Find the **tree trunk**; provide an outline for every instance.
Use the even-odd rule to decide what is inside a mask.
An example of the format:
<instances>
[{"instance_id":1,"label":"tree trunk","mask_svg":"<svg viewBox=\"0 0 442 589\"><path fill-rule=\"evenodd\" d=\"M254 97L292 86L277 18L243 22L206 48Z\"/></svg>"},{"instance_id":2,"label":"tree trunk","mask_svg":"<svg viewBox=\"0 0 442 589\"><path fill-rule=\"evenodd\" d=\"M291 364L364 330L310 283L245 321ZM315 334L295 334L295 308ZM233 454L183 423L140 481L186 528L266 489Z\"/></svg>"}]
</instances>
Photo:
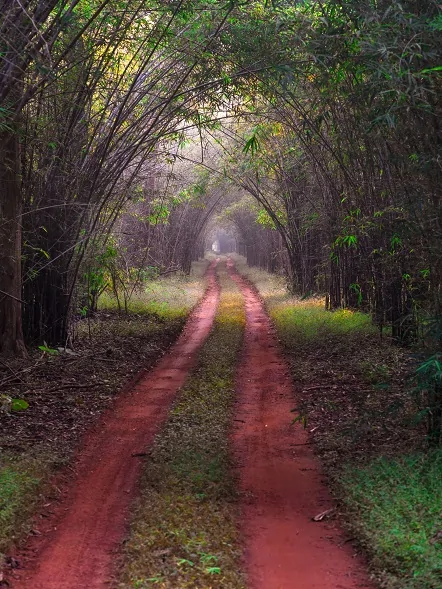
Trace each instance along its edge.
<instances>
[{"instance_id":1,"label":"tree trunk","mask_svg":"<svg viewBox=\"0 0 442 589\"><path fill-rule=\"evenodd\" d=\"M0 354L8 355L26 356L26 349L24 344L22 328L21 277L21 214L22 204L20 184L19 149L17 133L11 131L2 131L0 135L0 291L0 344Z\"/></svg>"}]
</instances>

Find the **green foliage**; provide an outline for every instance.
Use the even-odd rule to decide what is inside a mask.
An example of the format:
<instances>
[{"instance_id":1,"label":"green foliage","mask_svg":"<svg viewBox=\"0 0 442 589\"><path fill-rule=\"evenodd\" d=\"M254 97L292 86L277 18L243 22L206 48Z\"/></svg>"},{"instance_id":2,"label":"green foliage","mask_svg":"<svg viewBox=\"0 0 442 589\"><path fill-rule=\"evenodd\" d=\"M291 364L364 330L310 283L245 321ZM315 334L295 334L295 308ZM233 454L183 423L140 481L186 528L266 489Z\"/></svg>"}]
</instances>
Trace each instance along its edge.
<instances>
[{"instance_id":1,"label":"green foliage","mask_svg":"<svg viewBox=\"0 0 442 589\"><path fill-rule=\"evenodd\" d=\"M294 424L299 423L304 427L302 428L307 429L308 425L308 418L307 416L303 414L299 414L291 421L291 425L296 425ZM292 412L296 412L299 410L295 408L290 411Z\"/></svg>"},{"instance_id":2,"label":"green foliage","mask_svg":"<svg viewBox=\"0 0 442 589\"><path fill-rule=\"evenodd\" d=\"M14 541L19 538L37 501L37 491L46 475L45 466L35 461L3 457L0 463L0 555L8 550Z\"/></svg>"},{"instance_id":3,"label":"green foliage","mask_svg":"<svg viewBox=\"0 0 442 589\"><path fill-rule=\"evenodd\" d=\"M18 398L13 398L8 395L4 394L0 394L0 414L2 411L6 413L15 412L19 412L28 409L29 404L26 400Z\"/></svg>"},{"instance_id":4,"label":"green foliage","mask_svg":"<svg viewBox=\"0 0 442 589\"><path fill-rule=\"evenodd\" d=\"M11 401L11 410L14 411L21 411L25 410L29 407L29 403L26 401L22 399L12 398Z\"/></svg>"},{"instance_id":5,"label":"green foliage","mask_svg":"<svg viewBox=\"0 0 442 589\"><path fill-rule=\"evenodd\" d=\"M244 146L243 151L246 154L250 153L253 157L254 154L258 152L260 145L258 137L258 133L256 129L255 129L250 136L246 141Z\"/></svg>"},{"instance_id":6,"label":"green foliage","mask_svg":"<svg viewBox=\"0 0 442 589\"><path fill-rule=\"evenodd\" d=\"M92 311L96 311L98 299L110 284L111 278L116 267L116 262L118 255L118 251L114 244L108 244L101 253L95 256L94 260L89 266L88 270L84 273L84 277L87 287L89 302L88 308Z\"/></svg>"},{"instance_id":7,"label":"green foliage","mask_svg":"<svg viewBox=\"0 0 442 589\"><path fill-rule=\"evenodd\" d=\"M25 240L23 244L23 248L25 252L28 249L41 254L46 260L50 260L50 256L48 252L42 248L33 246L28 242ZM24 259L26 259L26 254L24 254Z\"/></svg>"},{"instance_id":8,"label":"green foliage","mask_svg":"<svg viewBox=\"0 0 442 589\"><path fill-rule=\"evenodd\" d=\"M204 284L195 274L189 277L180 275L170 275L154 279L147 271L142 290L134 292L127 304L127 312L142 315L154 315L164 320L186 317L201 295ZM119 310L118 303L115 297L109 292L103 292L99 300L99 309Z\"/></svg>"},{"instance_id":9,"label":"green foliage","mask_svg":"<svg viewBox=\"0 0 442 589\"><path fill-rule=\"evenodd\" d=\"M442 557L442 516L441 512L442 496L442 450L429 453L397 459L378 459L362 469L347 468L340 481L345 491L345 501L350 509L355 514L354 529L366 548L374 559L378 569L386 571L383 575L384 586L390 589L438 589L441 585Z\"/></svg>"},{"instance_id":10,"label":"green foliage","mask_svg":"<svg viewBox=\"0 0 442 589\"><path fill-rule=\"evenodd\" d=\"M256 222L262 227L268 229L276 230L277 226L273 217L269 213L269 212L262 208L260 208L257 214L256 218ZM286 216L282 211L272 211L279 225L285 225L287 221Z\"/></svg>"},{"instance_id":11,"label":"green foliage","mask_svg":"<svg viewBox=\"0 0 442 589\"><path fill-rule=\"evenodd\" d=\"M293 304L282 303L271 308L271 316L283 338L291 341L296 340L300 345L304 342L327 337L333 337L348 336L366 333L375 333L376 329L369 315L363 313L343 309L331 312L324 309L322 301L311 302L307 301Z\"/></svg>"},{"instance_id":12,"label":"green foliage","mask_svg":"<svg viewBox=\"0 0 442 589\"><path fill-rule=\"evenodd\" d=\"M416 373L423 387L424 386L438 386L442 385L442 354L434 354L428 358L417 367Z\"/></svg>"},{"instance_id":13,"label":"green foliage","mask_svg":"<svg viewBox=\"0 0 442 589\"><path fill-rule=\"evenodd\" d=\"M152 202L151 207L151 212L148 218L149 223L154 226L158 225L167 224L169 220L170 211L167 204L162 200L159 199Z\"/></svg>"},{"instance_id":14,"label":"green foliage","mask_svg":"<svg viewBox=\"0 0 442 589\"><path fill-rule=\"evenodd\" d=\"M361 305L363 298L361 286L357 283L353 283L349 285L349 289L353 291L357 296L357 301L358 305Z\"/></svg>"},{"instance_id":15,"label":"green foliage","mask_svg":"<svg viewBox=\"0 0 442 589\"><path fill-rule=\"evenodd\" d=\"M54 356L59 354L58 350L54 348L49 347L46 343L46 342L42 345L38 346L38 349L45 353L46 354Z\"/></svg>"},{"instance_id":16,"label":"green foliage","mask_svg":"<svg viewBox=\"0 0 442 589\"><path fill-rule=\"evenodd\" d=\"M206 569L206 573L210 575L217 574L217 575L222 573L220 567L209 567Z\"/></svg>"},{"instance_id":17,"label":"green foliage","mask_svg":"<svg viewBox=\"0 0 442 589\"><path fill-rule=\"evenodd\" d=\"M417 416L417 420L425 418L427 421L427 427L428 439L430 446L438 446L442 438L442 356L439 352L429 356L418 365L415 372L415 385L413 392L416 397L421 409Z\"/></svg>"},{"instance_id":18,"label":"green foliage","mask_svg":"<svg viewBox=\"0 0 442 589\"><path fill-rule=\"evenodd\" d=\"M357 236L355 235L345 235L341 236L338 236L335 241L334 244L335 246L340 247L346 246L347 247L357 247L358 241Z\"/></svg>"}]
</instances>

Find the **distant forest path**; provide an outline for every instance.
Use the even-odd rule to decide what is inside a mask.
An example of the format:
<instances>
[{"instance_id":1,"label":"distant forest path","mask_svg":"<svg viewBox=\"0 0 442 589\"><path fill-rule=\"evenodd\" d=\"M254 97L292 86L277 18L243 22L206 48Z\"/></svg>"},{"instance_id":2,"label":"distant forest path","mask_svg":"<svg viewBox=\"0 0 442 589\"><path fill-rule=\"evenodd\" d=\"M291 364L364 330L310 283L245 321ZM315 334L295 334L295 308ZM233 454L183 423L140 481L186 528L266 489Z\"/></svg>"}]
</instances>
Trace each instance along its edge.
<instances>
[{"instance_id":1,"label":"distant forest path","mask_svg":"<svg viewBox=\"0 0 442 589\"><path fill-rule=\"evenodd\" d=\"M216 261L208 269L209 286L202 301L191 316L181 336L153 370L140 378L131 391L120 396L115 405L105 413L86 440L75 468L78 474L61 509L65 510L64 515L60 512L49 533L35 539L35 546L30 545L28 554L35 551L22 575L22 579L14 583L13 589L103 589L109 586L118 550L126 532L130 504L135 496L142 463L139 456L145 455L156 433L164 422L173 399L197 360L199 350L211 330L219 298L219 288L215 276Z\"/></svg>"},{"instance_id":2,"label":"distant forest path","mask_svg":"<svg viewBox=\"0 0 442 589\"><path fill-rule=\"evenodd\" d=\"M308 443L307 433L298 426L291 426L296 401L288 366L285 361L269 318L257 293L237 271L230 258L226 264L230 276L238 285L245 303L246 324L241 355L237 364L236 395L230 441L236 479L239 486L240 519L238 526L243 547L243 567L249 589L358 589L371 587L363 565L355 556L336 522L326 517L314 522L313 517L334 507L323 480L319 466ZM191 316L182 335L153 370L141 376L127 394L122 393L114 406L103 415L86 439L75 466L76 478L43 534L31 540L26 553L25 565L12 587L16 589L104 589L112 585L122 543L127 532L130 507L137 492L141 469L140 457L148 455L156 434L164 424L174 398L197 363L201 347L211 331L220 298L220 286L216 277L216 261L208 269L209 286L202 301Z\"/></svg>"}]
</instances>

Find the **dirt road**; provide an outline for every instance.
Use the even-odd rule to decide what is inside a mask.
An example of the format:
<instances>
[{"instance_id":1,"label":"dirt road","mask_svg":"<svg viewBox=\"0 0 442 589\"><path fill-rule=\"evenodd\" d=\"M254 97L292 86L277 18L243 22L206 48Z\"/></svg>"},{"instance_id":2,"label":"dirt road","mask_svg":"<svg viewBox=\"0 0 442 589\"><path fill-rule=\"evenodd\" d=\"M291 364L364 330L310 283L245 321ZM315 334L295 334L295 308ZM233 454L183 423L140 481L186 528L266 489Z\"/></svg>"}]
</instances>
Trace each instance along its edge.
<instances>
[{"instance_id":1,"label":"dirt road","mask_svg":"<svg viewBox=\"0 0 442 589\"><path fill-rule=\"evenodd\" d=\"M245 551L244 561L249 589L358 589L370 587L362 565L354 556L350 545L345 543L341 530L331 521L314 522L311 518L333 507L331 498L322 480L318 463L313 454L305 432L300 425L290 425L294 417L295 397L288 367L284 360L270 321L258 296L245 280L240 277L230 261L229 268L232 277L239 285L245 298L247 322L242 359L238 368L235 428L232 441L243 503L240 527L244 535Z\"/></svg>"},{"instance_id":2,"label":"dirt road","mask_svg":"<svg viewBox=\"0 0 442 589\"><path fill-rule=\"evenodd\" d=\"M247 319L242 355L237 370L237 397L232 444L240 490L242 513L239 524L244 544L244 563L249 589L359 589L370 587L362 565L333 519L313 522L313 516L332 508L333 504L305 433L299 425L291 426L295 397L288 369L269 319L258 296L228 261L230 276L237 282L245 299ZM104 589L110 586L119 549L125 536L130 503L136 495L141 466L141 455L148 451L155 434L164 422L174 397L197 360L199 351L212 326L220 294L213 263L209 271L210 286L204 300L191 317L185 330L177 342L152 371L142 377L128 394L122 394L114 406L105 413L86 441L75 466L77 475L46 531L30 543L28 550L32 555L12 587L17 589Z\"/></svg>"}]
</instances>

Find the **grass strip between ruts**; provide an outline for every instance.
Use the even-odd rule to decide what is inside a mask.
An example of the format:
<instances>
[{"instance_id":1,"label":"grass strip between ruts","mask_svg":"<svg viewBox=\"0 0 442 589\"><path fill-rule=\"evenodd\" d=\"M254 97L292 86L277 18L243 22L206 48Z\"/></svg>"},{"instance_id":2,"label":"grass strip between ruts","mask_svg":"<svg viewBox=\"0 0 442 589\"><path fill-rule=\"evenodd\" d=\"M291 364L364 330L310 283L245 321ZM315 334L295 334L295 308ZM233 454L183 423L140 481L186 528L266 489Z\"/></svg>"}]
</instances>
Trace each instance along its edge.
<instances>
[{"instance_id":1,"label":"grass strip between ruts","mask_svg":"<svg viewBox=\"0 0 442 589\"><path fill-rule=\"evenodd\" d=\"M239 570L239 556L237 536L235 495L229 452L229 433L234 395L235 362L240 350L245 322L245 314L242 296L222 265L218 271L222 292L213 330L201 351L198 366L189 377L172 409L168 422L158 435L147 460L141 485L140 497L135 506L130 535L125 548L125 562L121 575L119 587L140 589L150 587L206 589L218 587L225 589L239 589L244 587L244 581Z\"/></svg>"}]
</instances>

